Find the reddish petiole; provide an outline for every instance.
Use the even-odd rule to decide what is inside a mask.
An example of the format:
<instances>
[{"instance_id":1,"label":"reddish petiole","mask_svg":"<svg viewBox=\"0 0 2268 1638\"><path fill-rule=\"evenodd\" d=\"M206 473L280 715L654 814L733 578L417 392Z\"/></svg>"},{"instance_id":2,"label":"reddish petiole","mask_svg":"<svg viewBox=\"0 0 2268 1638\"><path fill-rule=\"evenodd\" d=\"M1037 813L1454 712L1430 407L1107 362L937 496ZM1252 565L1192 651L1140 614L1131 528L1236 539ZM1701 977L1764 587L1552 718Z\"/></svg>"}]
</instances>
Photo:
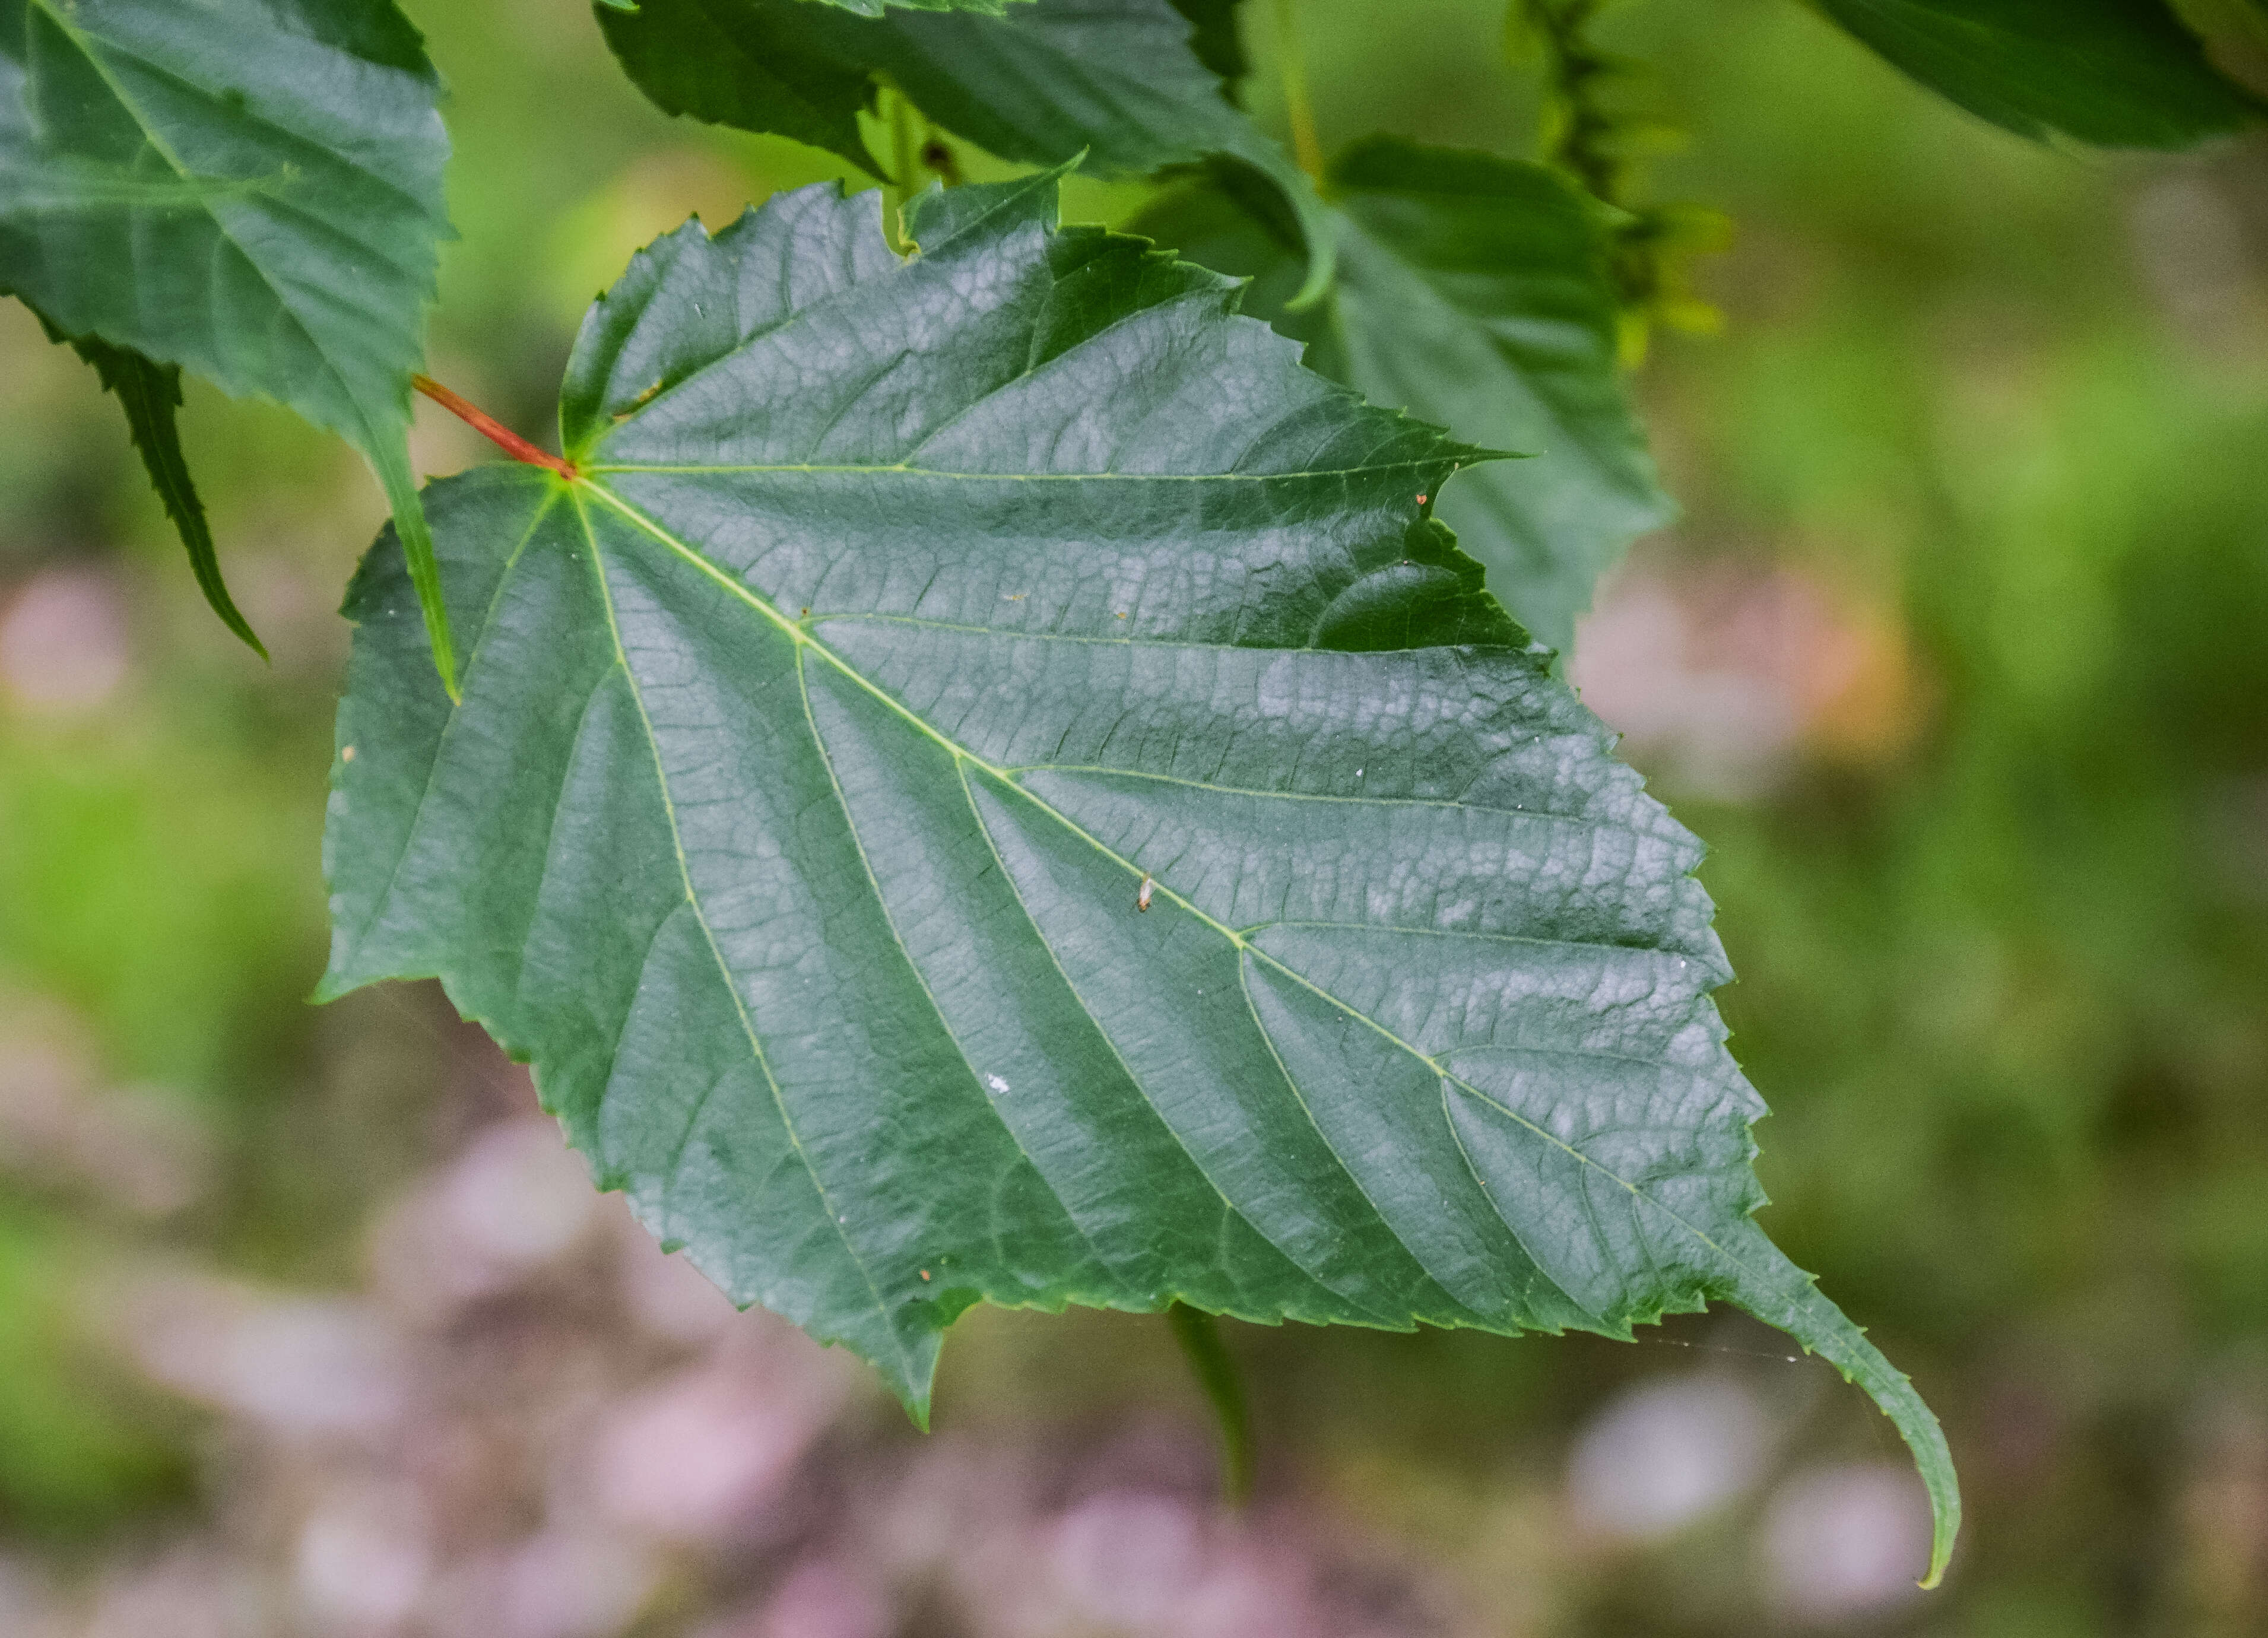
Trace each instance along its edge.
<instances>
[{"instance_id":1,"label":"reddish petiole","mask_svg":"<svg viewBox=\"0 0 2268 1638\"><path fill-rule=\"evenodd\" d=\"M535 446L451 390L423 374L412 374L411 382L416 390L435 401L482 434L516 460L552 470L572 482L580 477L573 463Z\"/></svg>"}]
</instances>

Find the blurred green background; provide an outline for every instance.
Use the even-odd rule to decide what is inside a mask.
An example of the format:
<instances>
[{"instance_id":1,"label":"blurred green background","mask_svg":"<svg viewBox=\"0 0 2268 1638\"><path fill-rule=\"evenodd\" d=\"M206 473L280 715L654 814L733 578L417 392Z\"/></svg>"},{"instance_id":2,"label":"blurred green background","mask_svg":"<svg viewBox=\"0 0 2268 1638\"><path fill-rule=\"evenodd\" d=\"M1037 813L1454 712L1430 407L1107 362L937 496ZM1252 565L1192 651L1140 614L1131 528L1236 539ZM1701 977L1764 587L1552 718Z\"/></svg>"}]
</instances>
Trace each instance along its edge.
<instances>
[{"instance_id":1,"label":"blurred green background","mask_svg":"<svg viewBox=\"0 0 2268 1638\"><path fill-rule=\"evenodd\" d=\"M473 1633L513 1638L1167 1634L1728 1634L1812 1629L2027 1638L2268 1632L2268 142L2146 159L2028 146L1936 102L1786 0L1628 0L1607 34L1654 70L1633 97L1688 137L1653 168L1651 193L1726 209L1737 236L1696 272L1719 333L1659 335L1636 384L1683 522L1637 548L1580 637L1572 673L1713 856L1705 871L1741 981L1721 996L1741 1056L1776 1112L1760 1132L1770 1230L1913 1377L1948 1423L1970 1521L1946 1590L1914 1593L1926 1521L1889 1429L1827 1369L1738 1318L1682 1318L1641 1344L1236 1328L1263 1442L1260 1502L1241 1518L1212 1509L1205 1421L1160 1321L973 1313L947 1346L934 1436L916 1436L858 1371L756 1316L733 1320L578 1184L519 1076L419 988L306 1007L327 943L318 841L344 626L331 611L382 505L350 451L278 411L189 386L184 430L239 600L276 657L263 669L203 610L110 402L20 307L0 307L0 1630L11 1634ZM525 431L543 430L580 310L638 246L696 209L714 226L773 190L842 173L815 151L667 121L638 99L578 7L554 0L410 0L452 92L452 214L431 372ZM1314 0L1305 43L1326 146L1380 129L1439 143L1529 152L1537 98L1491 0ZM414 452L431 474L489 458L472 434L422 409ZM1065 214L1123 221L1147 193L1078 182ZM1264 15L1250 105L1281 128Z\"/></svg>"}]
</instances>

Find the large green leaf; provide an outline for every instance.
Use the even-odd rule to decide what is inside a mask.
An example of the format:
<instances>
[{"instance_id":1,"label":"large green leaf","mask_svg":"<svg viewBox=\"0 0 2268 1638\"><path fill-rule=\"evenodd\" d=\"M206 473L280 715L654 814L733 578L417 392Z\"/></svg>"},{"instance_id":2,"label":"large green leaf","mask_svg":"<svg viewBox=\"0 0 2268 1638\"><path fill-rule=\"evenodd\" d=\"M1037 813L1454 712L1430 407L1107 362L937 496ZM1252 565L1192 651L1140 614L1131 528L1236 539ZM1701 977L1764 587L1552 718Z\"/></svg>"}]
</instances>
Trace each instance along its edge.
<instances>
[{"instance_id":1,"label":"large green leaf","mask_svg":"<svg viewBox=\"0 0 2268 1638\"><path fill-rule=\"evenodd\" d=\"M856 121L880 84L895 86L938 123L1003 158L1050 166L1076 159L1101 175L1141 175L1200 162L1239 166L1257 174L1280 193L1307 236L1311 290L1329 274L1329 239L1324 212L1309 179L1222 93L1222 74L1239 66L1226 6L1207 0L1028 0L999 18L900 11L867 18L807 0L645 0L633 11L600 4L597 11L605 34L632 79L665 111L821 145L870 171L875 168Z\"/></svg>"},{"instance_id":2,"label":"large green leaf","mask_svg":"<svg viewBox=\"0 0 2268 1638\"><path fill-rule=\"evenodd\" d=\"M2198 41L2162 0L1813 0L1821 11L1904 72L1972 113L2016 133L2037 138L2055 132L2110 147L2178 148L2238 128L2260 115L2259 101L2213 70Z\"/></svg>"},{"instance_id":3,"label":"large green leaf","mask_svg":"<svg viewBox=\"0 0 2268 1638\"><path fill-rule=\"evenodd\" d=\"M1543 642L1564 650L1600 577L1638 535L1668 523L1675 509L1659 486L1617 364L1617 318L1602 208L1555 171L1539 165L1374 137L1352 146L1334 163L1327 186L1337 217L1338 277L1325 305L1291 311L1284 305L1298 280L1296 236L1264 197L1203 184L1167 195L1137 227L1207 266L1255 279L1250 307L1310 346L1307 362L1379 402L1402 408L1480 443L1536 452L1535 462L1484 467L1460 480L1439 503L1440 515L1487 567L1491 586Z\"/></svg>"},{"instance_id":4,"label":"large green leaf","mask_svg":"<svg viewBox=\"0 0 2268 1638\"><path fill-rule=\"evenodd\" d=\"M872 1359L923 1416L941 1332L967 1305L1192 1307L1254 1319L1608 1333L1721 1297L1784 1328L1867 1387L1912 1443L1939 1508L1940 1566L1958 1510L1946 1446L1913 1389L1756 1227L1750 1125L1764 1108L1727 1053L1710 991L1729 976L1694 869L1701 847L1654 802L1419 500L1480 452L1302 371L1293 345L1233 312L1231 282L1101 229L1056 229L1053 179L924 195L911 215L923 253L902 265L886 250L873 200L817 187L780 196L711 240L696 222L644 251L585 321L560 411L574 479L526 466L479 469L428 491L453 600L484 611L458 707L433 687L398 552L382 540L350 594L356 635L327 841L335 934L326 995L381 979L431 975L535 1076L600 1179L726 1289Z\"/></svg>"},{"instance_id":5,"label":"large green leaf","mask_svg":"<svg viewBox=\"0 0 2268 1638\"><path fill-rule=\"evenodd\" d=\"M23 297L58 331L195 371L232 394L269 397L350 438L371 459L415 547L425 542L406 444L410 375L421 357L424 310L433 292L438 240L447 232L441 187L447 143L435 105L438 84L416 33L389 0L13 0L0 5L0 290Z\"/></svg>"}]
</instances>

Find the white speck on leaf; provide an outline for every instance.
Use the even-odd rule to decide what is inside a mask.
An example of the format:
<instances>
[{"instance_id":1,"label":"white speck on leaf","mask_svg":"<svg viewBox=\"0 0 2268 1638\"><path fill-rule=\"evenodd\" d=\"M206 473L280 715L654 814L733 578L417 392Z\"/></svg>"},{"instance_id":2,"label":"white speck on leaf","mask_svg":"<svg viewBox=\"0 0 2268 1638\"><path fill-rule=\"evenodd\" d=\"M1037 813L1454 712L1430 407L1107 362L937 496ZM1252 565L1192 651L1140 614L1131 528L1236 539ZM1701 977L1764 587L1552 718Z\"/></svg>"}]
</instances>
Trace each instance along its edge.
<instances>
[{"instance_id":1,"label":"white speck on leaf","mask_svg":"<svg viewBox=\"0 0 2268 1638\"><path fill-rule=\"evenodd\" d=\"M1004 1078L997 1074L991 1074L985 1076L987 1085L996 1094L1004 1094L1009 1091L1011 1086Z\"/></svg>"}]
</instances>

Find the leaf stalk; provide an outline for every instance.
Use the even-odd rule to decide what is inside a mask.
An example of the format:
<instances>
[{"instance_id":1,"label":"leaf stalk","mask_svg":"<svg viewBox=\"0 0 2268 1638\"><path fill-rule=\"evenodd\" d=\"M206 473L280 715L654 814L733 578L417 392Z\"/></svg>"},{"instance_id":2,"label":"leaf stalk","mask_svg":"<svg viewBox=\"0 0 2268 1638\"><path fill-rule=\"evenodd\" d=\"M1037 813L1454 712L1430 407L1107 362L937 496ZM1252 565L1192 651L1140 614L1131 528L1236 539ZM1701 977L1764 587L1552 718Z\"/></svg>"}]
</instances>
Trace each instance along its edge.
<instances>
[{"instance_id":1,"label":"leaf stalk","mask_svg":"<svg viewBox=\"0 0 2268 1638\"><path fill-rule=\"evenodd\" d=\"M1220 1339L1214 1316L1176 1301L1167 1310L1169 1325L1213 1411L1221 1449L1223 1501L1232 1507L1241 1507L1248 1500L1252 1487L1254 1454L1248 1402L1239 1369Z\"/></svg>"},{"instance_id":2,"label":"leaf stalk","mask_svg":"<svg viewBox=\"0 0 2268 1638\"><path fill-rule=\"evenodd\" d=\"M571 461L549 452L527 441L447 387L422 374L414 374L410 380L416 390L462 420L517 460L552 470L571 482L579 480L580 473Z\"/></svg>"},{"instance_id":3,"label":"leaf stalk","mask_svg":"<svg viewBox=\"0 0 2268 1638\"><path fill-rule=\"evenodd\" d=\"M1277 37L1278 77L1284 94L1295 160L1309 177L1320 183L1325 173L1325 159L1318 136L1300 39L1296 11L1297 0L1274 0L1273 13Z\"/></svg>"},{"instance_id":4,"label":"leaf stalk","mask_svg":"<svg viewBox=\"0 0 2268 1638\"><path fill-rule=\"evenodd\" d=\"M887 122L892 149L889 178L884 187L884 228L893 250L901 256L910 254L914 247L904 231L905 209L918 188L919 144L914 125L915 111L909 99L894 85L884 82L880 94L887 103Z\"/></svg>"}]
</instances>

